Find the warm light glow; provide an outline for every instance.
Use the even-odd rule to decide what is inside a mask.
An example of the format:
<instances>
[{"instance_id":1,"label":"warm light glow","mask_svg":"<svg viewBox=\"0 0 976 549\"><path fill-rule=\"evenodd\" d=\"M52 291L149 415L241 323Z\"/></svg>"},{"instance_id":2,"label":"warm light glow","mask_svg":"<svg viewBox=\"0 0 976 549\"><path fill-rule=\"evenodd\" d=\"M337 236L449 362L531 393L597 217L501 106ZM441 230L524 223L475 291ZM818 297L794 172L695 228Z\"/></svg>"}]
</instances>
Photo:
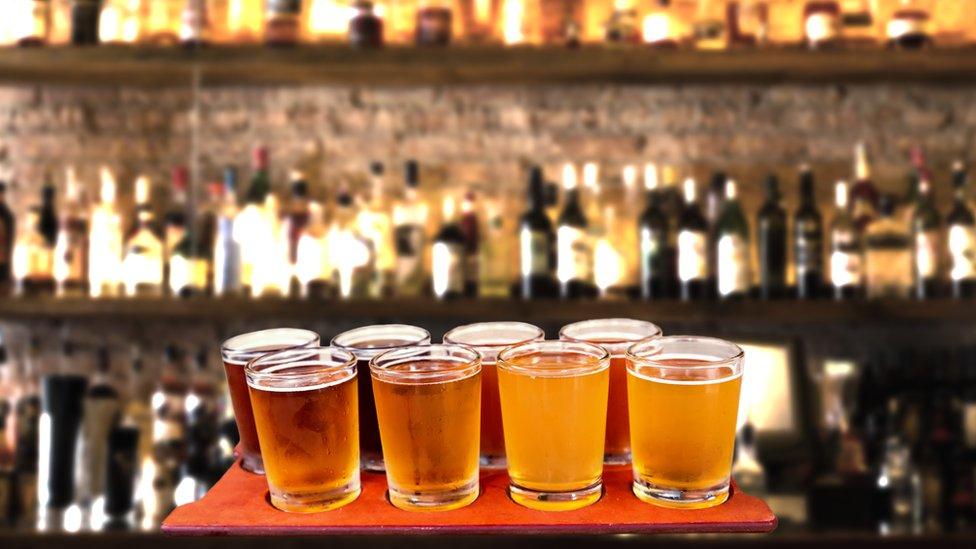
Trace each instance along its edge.
<instances>
[{"instance_id":1,"label":"warm light glow","mask_svg":"<svg viewBox=\"0 0 976 549\"><path fill-rule=\"evenodd\" d=\"M646 190L651 191L655 190L659 187L658 172L656 164L652 162L645 163L644 172L644 186Z\"/></svg>"},{"instance_id":2,"label":"warm light glow","mask_svg":"<svg viewBox=\"0 0 976 549\"><path fill-rule=\"evenodd\" d=\"M473 16L475 23L484 24L490 23L491 15L491 10L492 0L473 0Z\"/></svg>"},{"instance_id":3,"label":"warm light glow","mask_svg":"<svg viewBox=\"0 0 976 549\"><path fill-rule=\"evenodd\" d=\"M323 219L323 209L320 203L313 201L309 205L309 213L310 221L308 227L303 232L298 240L296 252L296 259L294 268L296 277L300 283L303 293L307 294L308 286L311 282L318 280L332 280L332 269L329 263L326 237L313 233L309 229L321 227Z\"/></svg>"},{"instance_id":4,"label":"warm light glow","mask_svg":"<svg viewBox=\"0 0 976 549\"><path fill-rule=\"evenodd\" d=\"M250 266L250 283L252 295L286 295L290 286L291 264L289 257L288 235L279 217L279 207L277 199L273 194L269 194L262 208L257 208L257 214L246 218L247 227L242 227L243 234L238 235L238 229L235 223L235 238L241 245L242 262Z\"/></svg>"},{"instance_id":5,"label":"warm light glow","mask_svg":"<svg viewBox=\"0 0 976 549\"><path fill-rule=\"evenodd\" d=\"M597 189L599 186L598 181L599 169L596 163L592 162L589 162L583 165L583 182L584 186L590 189Z\"/></svg>"},{"instance_id":6,"label":"warm light glow","mask_svg":"<svg viewBox=\"0 0 976 549\"><path fill-rule=\"evenodd\" d=\"M571 190L577 188L577 173L575 167L570 163L565 163L562 168L561 180L563 188L567 190Z\"/></svg>"},{"instance_id":7,"label":"warm light glow","mask_svg":"<svg viewBox=\"0 0 976 549\"><path fill-rule=\"evenodd\" d=\"M346 35L350 20L356 13L352 7L336 0L312 0L308 14L308 30L310 35L316 38L342 38Z\"/></svg>"},{"instance_id":8,"label":"warm light glow","mask_svg":"<svg viewBox=\"0 0 976 549\"><path fill-rule=\"evenodd\" d=\"M121 218L115 209L116 187L114 176L108 168L103 166L100 171L101 181L100 195L101 203L93 210L90 228L88 274L90 285L90 293L92 297L100 297L106 292L111 295L117 292L120 276L120 266L122 259L122 225Z\"/></svg>"},{"instance_id":9,"label":"warm light glow","mask_svg":"<svg viewBox=\"0 0 976 549\"><path fill-rule=\"evenodd\" d=\"M759 432L791 432L795 427L792 387L790 379L790 350L788 346L774 345L740 344L744 352L744 363L737 422L737 430L748 422Z\"/></svg>"},{"instance_id":10,"label":"warm light glow","mask_svg":"<svg viewBox=\"0 0 976 549\"><path fill-rule=\"evenodd\" d=\"M623 259L621 255L606 238L601 238L597 243L594 250L594 276L596 284L602 294L617 283L621 278L623 271L622 265Z\"/></svg>"},{"instance_id":11,"label":"warm light glow","mask_svg":"<svg viewBox=\"0 0 976 549\"><path fill-rule=\"evenodd\" d=\"M335 266L338 276L340 297L345 298L351 297L354 275L356 270L367 265L370 259L370 251L368 246L351 231L334 226L329 232L328 241L328 252L330 256L330 263Z\"/></svg>"},{"instance_id":12,"label":"warm light glow","mask_svg":"<svg viewBox=\"0 0 976 549\"><path fill-rule=\"evenodd\" d=\"M650 44L664 42L672 38L671 19L666 13L653 13L647 15L643 21L642 33L644 42Z\"/></svg>"},{"instance_id":13,"label":"warm light glow","mask_svg":"<svg viewBox=\"0 0 976 549\"><path fill-rule=\"evenodd\" d=\"M227 30L231 38L235 40L253 40L260 36L263 22L263 0L229 0L227 8Z\"/></svg>"},{"instance_id":14,"label":"warm light glow","mask_svg":"<svg viewBox=\"0 0 976 549\"><path fill-rule=\"evenodd\" d=\"M626 190L631 191L635 189L637 185L637 168L631 164L624 167L622 174L622 180Z\"/></svg>"},{"instance_id":15,"label":"warm light glow","mask_svg":"<svg viewBox=\"0 0 976 549\"><path fill-rule=\"evenodd\" d=\"M148 177L141 174L137 179L135 185L135 200L136 204L141 205L147 204L149 200L150 188L151 184Z\"/></svg>"},{"instance_id":16,"label":"warm light glow","mask_svg":"<svg viewBox=\"0 0 976 549\"><path fill-rule=\"evenodd\" d=\"M520 44L525 42L525 35L523 29L523 21L525 17L524 0L504 0L502 11L503 23L502 31L504 43L510 45Z\"/></svg>"},{"instance_id":17,"label":"warm light glow","mask_svg":"<svg viewBox=\"0 0 976 549\"><path fill-rule=\"evenodd\" d=\"M123 15L119 7L111 3L107 3L102 9L99 20L99 40L103 43L112 43L121 41L123 32L122 27Z\"/></svg>"},{"instance_id":18,"label":"warm light glow","mask_svg":"<svg viewBox=\"0 0 976 549\"><path fill-rule=\"evenodd\" d=\"M101 182L100 191L100 199L103 204L112 204L115 202L116 194L116 182L114 176L109 168L105 166L100 168L100 178Z\"/></svg>"}]
</instances>

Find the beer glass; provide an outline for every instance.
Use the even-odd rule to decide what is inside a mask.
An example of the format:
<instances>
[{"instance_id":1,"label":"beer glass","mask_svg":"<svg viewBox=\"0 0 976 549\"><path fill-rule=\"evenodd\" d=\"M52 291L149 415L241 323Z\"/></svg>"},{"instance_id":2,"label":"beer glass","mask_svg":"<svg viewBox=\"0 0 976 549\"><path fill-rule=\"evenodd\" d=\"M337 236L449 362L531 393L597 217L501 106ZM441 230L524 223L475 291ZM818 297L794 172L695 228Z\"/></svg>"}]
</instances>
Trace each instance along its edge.
<instances>
[{"instance_id":1,"label":"beer glass","mask_svg":"<svg viewBox=\"0 0 976 549\"><path fill-rule=\"evenodd\" d=\"M288 328L281 328L257 331L235 336L223 342L221 352L229 391L240 438L238 450L244 470L260 474L264 473L260 447L255 427L244 369L246 364L257 357L273 352L292 348L318 346L320 342L319 334L307 330Z\"/></svg>"},{"instance_id":2,"label":"beer glass","mask_svg":"<svg viewBox=\"0 0 976 549\"><path fill-rule=\"evenodd\" d=\"M373 394L373 386L369 376L371 359L387 351L404 347L430 344L431 336L427 330L414 326L398 324L366 326L346 331L332 339L332 346L345 349L353 353L357 358L359 386L360 444L363 465L366 470L381 472L385 470Z\"/></svg>"},{"instance_id":3,"label":"beer glass","mask_svg":"<svg viewBox=\"0 0 976 549\"><path fill-rule=\"evenodd\" d=\"M542 510L564 510L577 509L597 502L602 494L602 476L608 393L610 355L604 348L588 343L560 341L540 341L509 347L499 353L497 366L511 498L525 507Z\"/></svg>"},{"instance_id":4,"label":"beer glass","mask_svg":"<svg viewBox=\"0 0 976 549\"><path fill-rule=\"evenodd\" d=\"M392 350L372 359L370 366L388 484L390 502L396 507L407 510L426 511L458 509L472 503L479 495L479 461L480 383L481 361L477 352L467 347L451 345L432 345Z\"/></svg>"},{"instance_id":5,"label":"beer glass","mask_svg":"<svg viewBox=\"0 0 976 549\"><path fill-rule=\"evenodd\" d=\"M333 348L312 347L281 351L259 357L246 365L245 370L250 391L254 420L261 448L272 504L280 510L299 513L317 512L340 507L356 499L360 491L356 357L347 351Z\"/></svg>"},{"instance_id":6,"label":"beer glass","mask_svg":"<svg viewBox=\"0 0 976 549\"><path fill-rule=\"evenodd\" d=\"M637 343L628 351L628 387L635 495L643 501L670 508L706 508L722 504L728 496L743 365L743 351L737 345L718 339L690 336L669 336Z\"/></svg>"},{"instance_id":7,"label":"beer glass","mask_svg":"<svg viewBox=\"0 0 976 549\"><path fill-rule=\"evenodd\" d=\"M520 322L485 322L456 327L444 335L444 343L465 345L474 349L480 353L482 361L481 400L481 466L489 468L506 468L504 441L498 387L496 362L498 353L508 346L527 342L545 340L544 331L533 325Z\"/></svg>"},{"instance_id":8,"label":"beer glass","mask_svg":"<svg viewBox=\"0 0 976 549\"><path fill-rule=\"evenodd\" d=\"M604 461L609 464L628 464L631 458L627 393L627 349L640 340L661 337L661 329L653 323L631 319L615 318L582 321L564 326L560 331L560 340L588 342L599 345L610 351L609 391Z\"/></svg>"}]
</instances>

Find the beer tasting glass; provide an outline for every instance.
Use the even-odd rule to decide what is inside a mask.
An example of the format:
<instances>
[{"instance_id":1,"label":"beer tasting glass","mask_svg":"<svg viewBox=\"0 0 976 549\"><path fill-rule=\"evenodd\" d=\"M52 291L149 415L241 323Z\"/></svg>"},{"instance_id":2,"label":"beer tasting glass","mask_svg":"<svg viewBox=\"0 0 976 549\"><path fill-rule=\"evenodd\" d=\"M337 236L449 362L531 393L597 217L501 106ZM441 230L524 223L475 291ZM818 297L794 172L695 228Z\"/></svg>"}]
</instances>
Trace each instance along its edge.
<instances>
[{"instance_id":1,"label":"beer tasting glass","mask_svg":"<svg viewBox=\"0 0 976 549\"><path fill-rule=\"evenodd\" d=\"M540 341L509 347L499 353L497 365L511 497L517 503L529 508L541 510L564 510L577 509L597 502L602 494L602 476L608 393L610 355L604 348L588 343L561 341Z\"/></svg>"},{"instance_id":2,"label":"beer tasting glass","mask_svg":"<svg viewBox=\"0 0 976 549\"><path fill-rule=\"evenodd\" d=\"M356 499L360 493L360 466L359 457L356 358L351 352L335 348L313 347L281 351L260 357L248 363L245 370L272 503L278 509L291 512L308 513L338 508Z\"/></svg>"},{"instance_id":3,"label":"beer tasting glass","mask_svg":"<svg viewBox=\"0 0 976 549\"><path fill-rule=\"evenodd\" d=\"M736 345L719 339L690 336L669 336L637 343L628 351L628 385L635 496L644 501L670 508L709 508L723 503L728 497L743 364L743 351Z\"/></svg>"},{"instance_id":4,"label":"beer tasting glass","mask_svg":"<svg viewBox=\"0 0 976 549\"><path fill-rule=\"evenodd\" d=\"M223 342L221 352L229 391L240 438L238 450L243 469L263 475L264 470L259 442L257 434L244 370L247 363L256 358L272 352L293 348L318 346L320 342L319 334L307 330L288 328L280 328L251 332L233 337Z\"/></svg>"},{"instance_id":5,"label":"beer tasting glass","mask_svg":"<svg viewBox=\"0 0 976 549\"><path fill-rule=\"evenodd\" d=\"M642 340L660 337L662 333L660 327L650 322L630 319L615 318L611 319L597 319L578 322L564 326L560 331L560 340L587 342L602 346L610 352L609 390L604 461L609 464L623 464L630 463L631 457L627 392L627 349L635 343Z\"/></svg>"},{"instance_id":6,"label":"beer tasting glass","mask_svg":"<svg viewBox=\"0 0 976 549\"><path fill-rule=\"evenodd\" d=\"M356 356L359 380L359 405L361 454L365 470L381 472L385 470L371 382L369 362L372 358L389 350L405 347L431 344L431 336L427 330L409 325L392 324L360 327L341 333L331 341L332 346L348 350Z\"/></svg>"},{"instance_id":7,"label":"beer tasting glass","mask_svg":"<svg viewBox=\"0 0 976 549\"><path fill-rule=\"evenodd\" d=\"M444 343L462 345L473 348L481 354L482 362L481 393L481 466L489 468L506 468L504 442L496 363L499 352L509 346L527 342L544 340L545 336L543 330L533 325L521 322L483 322L456 327L444 335Z\"/></svg>"},{"instance_id":8,"label":"beer tasting glass","mask_svg":"<svg viewBox=\"0 0 976 549\"><path fill-rule=\"evenodd\" d=\"M479 496L479 461L480 383L481 361L478 352L466 347L453 345L432 345L424 347L413 347L389 351L372 359L370 366L387 477L390 502L399 509L418 511L450 510L465 507Z\"/></svg>"}]
</instances>

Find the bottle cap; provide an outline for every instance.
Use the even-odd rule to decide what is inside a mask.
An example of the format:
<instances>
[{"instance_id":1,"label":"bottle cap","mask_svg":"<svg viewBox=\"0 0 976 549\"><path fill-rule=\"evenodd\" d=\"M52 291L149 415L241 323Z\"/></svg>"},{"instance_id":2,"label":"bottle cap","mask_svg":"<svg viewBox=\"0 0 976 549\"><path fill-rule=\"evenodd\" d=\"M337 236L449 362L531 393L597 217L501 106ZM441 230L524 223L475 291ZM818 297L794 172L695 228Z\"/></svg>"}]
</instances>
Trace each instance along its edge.
<instances>
[{"instance_id":1,"label":"bottle cap","mask_svg":"<svg viewBox=\"0 0 976 549\"><path fill-rule=\"evenodd\" d=\"M189 174L187 166L180 165L173 168L171 174L173 187L177 191L184 191L188 188Z\"/></svg>"},{"instance_id":2,"label":"bottle cap","mask_svg":"<svg viewBox=\"0 0 976 549\"><path fill-rule=\"evenodd\" d=\"M267 147L262 145L254 147L252 154L252 160L254 169L261 170L266 169L269 163L269 151Z\"/></svg>"}]
</instances>

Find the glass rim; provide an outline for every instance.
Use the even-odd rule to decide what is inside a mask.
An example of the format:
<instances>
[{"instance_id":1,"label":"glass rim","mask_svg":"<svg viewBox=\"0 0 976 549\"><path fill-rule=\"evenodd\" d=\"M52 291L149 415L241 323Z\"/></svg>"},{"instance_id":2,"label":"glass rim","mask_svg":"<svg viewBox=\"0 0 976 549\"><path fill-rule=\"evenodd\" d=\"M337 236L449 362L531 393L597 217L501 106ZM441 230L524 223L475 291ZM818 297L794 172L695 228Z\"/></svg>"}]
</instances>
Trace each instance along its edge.
<instances>
[{"instance_id":1,"label":"glass rim","mask_svg":"<svg viewBox=\"0 0 976 549\"><path fill-rule=\"evenodd\" d=\"M602 318L579 321L564 325L559 332L560 340L582 342L598 344L610 350L625 353L629 347L638 342L662 337L663 331L659 326L649 321L629 318ZM642 329L646 331L646 335L636 335L632 338L624 337L600 339L599 333L622 335L627 328ZM572 331L590 330L594 332L593 336L571 334ZM610 323L620 327L620 329L609 327Z\"/></svg>"},{"instance_id":2,"label":"glass rim","mask_svg":"<svg viewBox=\"0 0 976 549\"><path fill-rule=\"evenodd\" d=\"M244 365L253 360L263 355L284 350L304 348L321 343L321 338L319 334L308 329L284 327L285 328L272 328L254 331L236 335L226 339L220 345L221 358L225 362ZM243 341L259 337L263 335L269 336L278 334L289 334L297 336L293 339L298 340L298 336L310 336L301 342L292 344L288 343L277 349L251 349L240 346Z\"/></svg>"},{"instance_id":3,"label":"glass rim","mask_svg":"<svg viewBox=\"0 0 976 549\"><path fill-rule=\"evenodd\" d=\"M457 326L448 331L443 338L444 344L460 345L476 349L482 348L500 351L508 347L534 341L544 340L545 336L544 330L536 325L519 321L485 321ZM456 338L463 332L479 330L504 330L508 329L517 330L523 329L534 334L517 340L503 343L470 343L461 341Z\"/></svg>"},{"instance_id":4,"label":"glass rim","mask_svg":"<svg viewBox=\"0 0 976 549\"><path fill-rule=\"evenodd\" d=\"M429 331L421 327L407 324L376 324L349 329L340 333L331 339L330 346L347 350L357 356L366 355L362 358L372 358L389 351L407 347L424 345L425 342L429 344L431 340L431 335ZM403 341L393 345L365 346L355 346L358 341L370 339L367 334L380 331L411 333L416 337L404 337ZM380 340L382 335L377 333L375 339ZM342 342L346 339L354 339L350 341ZM355 340L358 336L362 340Z\"/></svg>"},{"instance_id":5,"label":"glass rim","mask_svg":"<svg viewBox=\"0 0 976 549\"><path fill-rule=\"evenodd\" d=\"M357 360L354 354L347 350L330 346L317 346L285 349L264 354L249 361L244 367L247 384L252 389L273 391L285 388L264 385L259 383L266 382L285 382L291 384L320 381L323 375L337 374L347 370L349 375L337 380L331 380L329 385L338 384L356 376L356 368ZM295 385L287 388L296 391L313 389L304 385ZM256 370L262 366L266 366L268 370ZM300 367L301 371L287 371Z\"/></svg>"},{"instance_id":6,"label":"glass rim","mask_svg":"<svg viewBox=\"0 0 976 549\"><path fill-rule=\"evenodd\" d=\"M627 350L627 357L632 365L641 364L664 370L678 370L693 371L699 369L712 368L735 364L744 358L744 351L739 345L723 339L705 336L681 335L671 335L637 342ZM702 364L686 365L673 365L660 363L661 358L674 358L664 351L664 346L671 343L704 344L725 348L728 352L721 356L710 357L709 353L703 352L695 357ZM734 372L732 378L736 375L741 375L741 372Z\"/></svg>"},{"instance_id":7,"label":"glass rim","mask_svg":"<svg viewBox=\"0 0 976 549\"><path fill-rule=\"evenodd\" d=\"M609 369L611 354L605 347L588 342L561 340L545 340L528 342L507 347L499 353L496 367L518 374L536 377L571 377L587 375ZM527 365L516 364L510 361L518 356L534 355L532 354L551 355L559 355L572 354L586 356L594 360L575 364L565 364L558 368L548 369L542 369L533 364Z\"/></svg>"},{"instance_id":8,"label":"glass rim","mask_svg":"<svg viewBox=\"0 0 976 549\"><path fill-rule=\"evenodd\" d=\"M482 366L482 358L480 353L468 346L448 344L430 344L432 345L402 347L389 350L372 358L369 363L370 374L373 379L395 383L417 385L423 385L463 380L478 374ZM399 371L391 368L405 364L411 364L419 362L436 362L438 367L421 370Z\"/></svg>"}]
</instances>

